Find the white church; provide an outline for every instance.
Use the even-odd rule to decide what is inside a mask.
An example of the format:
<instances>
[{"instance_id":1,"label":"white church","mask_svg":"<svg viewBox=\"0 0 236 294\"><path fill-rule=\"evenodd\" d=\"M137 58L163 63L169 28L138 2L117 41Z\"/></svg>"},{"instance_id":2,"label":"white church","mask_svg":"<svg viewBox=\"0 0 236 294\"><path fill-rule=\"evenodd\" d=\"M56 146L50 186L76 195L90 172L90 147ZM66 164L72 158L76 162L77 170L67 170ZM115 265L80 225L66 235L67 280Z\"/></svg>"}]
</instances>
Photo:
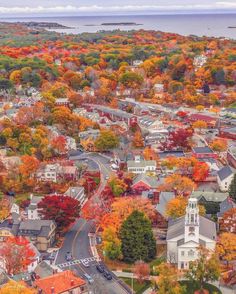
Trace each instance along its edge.
<instances>
[{"instance_id":1,"label":"white church","mask_svg":"<svg viewBox=\"0 0 236 294\"><path fill-rule=\"evenodd\" d=\"M168 226L167 237L167 261L178 266L179 269L188 269L190 261L194 261L198 256L198 248L200 244L210 250L214 250L216 243L216 224L212 221L204 217L199 215L199 210L198 206L197 199L193 198L189 198L185 216L170 221Z\"/></svg>"}]
</instances>

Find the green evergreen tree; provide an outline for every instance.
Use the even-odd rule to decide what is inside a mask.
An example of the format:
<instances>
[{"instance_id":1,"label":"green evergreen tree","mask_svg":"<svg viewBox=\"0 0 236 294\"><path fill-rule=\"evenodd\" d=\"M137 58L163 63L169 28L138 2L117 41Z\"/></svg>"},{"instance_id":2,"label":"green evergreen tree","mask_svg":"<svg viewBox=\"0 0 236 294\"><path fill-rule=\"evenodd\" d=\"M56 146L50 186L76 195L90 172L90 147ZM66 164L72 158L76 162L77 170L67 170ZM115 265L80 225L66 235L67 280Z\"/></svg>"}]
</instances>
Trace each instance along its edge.
<instances>
[{"instance_id":1,"label":"green evergreen tree","mask_svg":"<svg viewBox=\"0 0 236 294\"><path fill-rule=\"evenodd\" d=\"M233 179L230 185L229 190L229 194L232 199L236 200L236 174L235 174Z\"/></svg>"},{"instance_id":2,"label":"green evergreen tree","mask_svg":"<svg viewBox=\"0 0 236 294\"><path fill-rule=\"evenodd\" d=\"M142 212L138 211L134 211L123 223L120 230L121 248L123 256L124 261L132 263L138 260L149 261L156 256L156 242L152 230L150 221Z\"/></svg>"}]
</instances>

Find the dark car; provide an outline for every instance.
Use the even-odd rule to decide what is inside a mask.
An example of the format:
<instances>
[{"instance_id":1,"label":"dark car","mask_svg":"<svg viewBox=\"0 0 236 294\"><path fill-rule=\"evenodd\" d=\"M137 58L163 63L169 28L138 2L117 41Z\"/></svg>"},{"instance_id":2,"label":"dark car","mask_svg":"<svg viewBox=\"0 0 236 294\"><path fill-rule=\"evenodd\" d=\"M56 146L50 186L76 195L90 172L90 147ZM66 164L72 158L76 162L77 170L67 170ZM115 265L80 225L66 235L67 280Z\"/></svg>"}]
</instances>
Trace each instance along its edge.
<instances>
[{"instance_id":1,"label":"dark car","mask_svg":"<svg viewBox=\"0 0 236 294\"><path fill-rule=\"evenodd\" d=\"M112 275L108 272L104 271L103 276L108 280L112 280Z\"/></svg>"},{"instance_id":2,"label":"dark car","mask_svg":"<svg viewBox=\"0 0 236 294\"><path fill-rule=\"evenodd\" d=\"M98 264L96 267L96 268L100 273L104 273L105 270L103 266Z\"/></svg>"},{"instance_id":3,"label":"dark car","mask_svg":"<svg viewBox=\"0 0 236 294\"><path fill-rule=\"evenodd\" d=\"M65 256L66 261L71 261L72 259L72 254L69 252L67 252Z\"/></svg>"}]
</instances>

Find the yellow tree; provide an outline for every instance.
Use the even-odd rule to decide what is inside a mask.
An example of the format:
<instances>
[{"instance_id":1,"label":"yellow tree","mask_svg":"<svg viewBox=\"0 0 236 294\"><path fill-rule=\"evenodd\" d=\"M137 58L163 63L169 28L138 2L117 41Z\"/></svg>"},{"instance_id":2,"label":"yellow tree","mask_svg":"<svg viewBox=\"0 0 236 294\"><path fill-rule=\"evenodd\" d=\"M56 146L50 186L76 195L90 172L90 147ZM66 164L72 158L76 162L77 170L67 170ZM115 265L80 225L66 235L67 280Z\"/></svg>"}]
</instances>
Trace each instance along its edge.
<instances>
[{"instance_id":1,"label":"yellow tree","mask_svg":"<svg viewBox=\"0 0 236 294\"><path fill-rule=\"evenodd\" d=\"M214 139L210 145L211 148L215 151L219 152L223 152L227 150L228 146L227 141L223 139L215 139L215 141Z\"/></svg>"},{"instance_id":2,"label":"yellow tree","mask_svg":"<svg viewBox=\"0 0 236 294\"><path fill-rule=\"evenodd\" d=\"M136 131L134 135L133 142L133 146L138 148L142 148L144 145L144 141L142 135L140 131Z\"/></svg>"},{"instance_id":3,"label":"yellow tree","mask_svg":"<svg viewBox=\"0 0 236 294\"><path fill-rule=\"evenodd\" d=\"M10 204L8 199L4 198L2 198L0 202L0 221L2 221L8 217L10 212Z\"/></svg>"},{"instance_id":4,"label":"yellow tree","mask_svg":"<svg viewBox=\"0 0 236 294\"><path fill-rule=\"evenodd\" d=\"M146 161L147 160L153 160L157 161L158 164L159 162L159 158L156 152L149 146L147 147L143 150L143 155Z\"/></svg>"},{"instance_id":5,"label":"yellow tree","mask_svg":"<svg viewBox=\"0 0 236 294\"><path fill-rule=\"evenodd\" d=\"M202 105L197 105L196 108L196 110L200 111L199 112L204 110L205 107Z\"/></svg>"},{"instance_id":6,"label":"yellow tree","mask_svg":"<svg viewBox=\"0 0 236 294\"><path fill-rule=\"evenodd\" d=\"M105 228L102 234L102 241L103 239L102 247L105 253L105 257L106 255L109 259L114 260L118 258L121 258L122 255L121 250L121 242L118 236L117 232L115 228L111 226Z\"/></svg>"},{"instance_id":7,"label":"yellow tree","mask_svg":"<svg viewBox=\"0 0 236 294\"><path fill-rule=\"evenodd\" d=\"M217 252L219 255L220 259L221 259L228 262L236 260L236 234L232 233L225 232L220 235L217 242Z\"/></svg>"},{"instance_id":8,"label":"yellow tree","mask_svg":"<svg viewBox=\"0 0 236 294\"><path fill-rule=\"evenodd\" d=\"M161 190L172 191L176 191L178 195L182 195L185 193L191 193L196 187L196 185L190 178L176 174L174 174L165 178L164 184L160 186Z\"/></svg>"},{"instance_id":9,"label":"yellow tree","mask_svg":"<svg viewBox=\"0 0 236 294\"><path fill-rule=\"evenodd\" d=\"M156 270L159 274L159 276L156 283L158 287L158 294L181 294L185 293L184 289L185 288L180 285L178 281L179 275L178 271L175 267L170 264L166 263L163 263L156 267Z\"/></svg>"},{"instance_id":10,"label":"yellow tree","mask_svg":"<svg viewBox=\"0 0 236 294\"><path fill-rule=\"evenodd\" d=\"M184 215L185 215L186 208L187 204L187 198L180 196L170 200L167 204L166 209L166 215L167 217L176 218L180 217ZM198 204L200 216L201 215L205 215L205 211L206 213L204 206Z\"/></svg>"},{"instance_id":11,"label":"yellow tree","mask_svg":"<svg viewBox=\"0 0 236 294\"><path fill-rule=\"evenodd\" d=\"M207 123L205 121L199 120L195 122L192 124L193 129L199 129L201 132L202 129L206 129L207 127Z\"/></svg>"},{"instance_id":12,"label":"yellow tree","mask_svg":"<svg viewBox=\"0 0 236 294\"><path fill-rule=\"evenodd\" d=\"M11 280L3 286L0 290L0 294L31 294L35 294L38 292L34 289L28 288L24 282L16 282L12 280Z\"/></svg>"}]
</instances>

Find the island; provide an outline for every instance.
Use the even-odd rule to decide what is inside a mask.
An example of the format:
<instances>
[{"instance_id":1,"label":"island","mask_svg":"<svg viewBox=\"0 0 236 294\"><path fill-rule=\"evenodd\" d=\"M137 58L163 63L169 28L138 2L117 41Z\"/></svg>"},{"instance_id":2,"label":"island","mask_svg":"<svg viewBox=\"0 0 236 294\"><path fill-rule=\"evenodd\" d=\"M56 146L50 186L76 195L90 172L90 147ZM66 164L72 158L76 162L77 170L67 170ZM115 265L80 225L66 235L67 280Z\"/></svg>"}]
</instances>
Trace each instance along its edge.
<instances>
[{"instance_id":1,"label":"island","mask_svg":"<svg viewBox=\"0 0 236 294\"><path fill-rule=\"evenodd\" d=\"M119 25L126 26L132 26L130 25L134 26L138 26L143 24L139 24L134 22L118 22L116 23L103 23L100 25L105 26L121 26Z\"/></svg>"},{"instance_id":2,"label":"island","mask_svg":"<svg viewBox=\"0 0 236 294\"><path fill-rule=\"evenodd\" d=\"M233 29L233 28L236 29L236 26L228 26L228 28Z\"/></svg>"},{"instance_id":3,"label":"island","mask_svg":"<svg viewBox=\"0 0 236 294\"><path fill-rule=\"evenodd\" d=\"M30 28L37 29L72 29L72 27L68 27L58 23L54 22L37 22L31 21L29 22L17 22L17 24L25 25L26 26Z\"/></svg>"}]
</instances>

